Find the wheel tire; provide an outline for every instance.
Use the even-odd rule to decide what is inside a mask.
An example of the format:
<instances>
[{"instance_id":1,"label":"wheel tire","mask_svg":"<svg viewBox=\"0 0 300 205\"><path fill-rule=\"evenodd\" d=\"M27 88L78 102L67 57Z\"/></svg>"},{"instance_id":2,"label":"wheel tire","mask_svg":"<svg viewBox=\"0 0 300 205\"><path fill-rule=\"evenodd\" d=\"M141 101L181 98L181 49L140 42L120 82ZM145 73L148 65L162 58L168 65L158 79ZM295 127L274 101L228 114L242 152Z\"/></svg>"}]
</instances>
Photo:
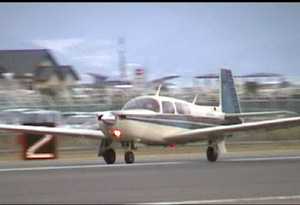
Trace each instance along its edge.
<instances>
[{"instance_id":1,"label":"wheel tire","mask_svg":"<svg viewBox=\"0 0 300 205\"><path fill-rule=\"evenodd\" d=\"M218 157L218 153L216 152L215 151L213 147L208 147L207 149L207 153L206 151L208 161L213 162L215 162L216 161Z\"/></svg>"},{"instance_id":2,"label":"wheel tire","mask_svg":"<svg viewBox=\"0 0 300 205\"><path fill-rule=\"evenodd\" d=\"M134 155L132 151L127 151L124 156L125 162L128 164L132 164L134 161Z\"/></svg>"},{"instance_id":3,"label":"wheel tire","mask_svg":"<svg viewBox=\"0 0 300 205\"><path fill-rule=\"evenodd\" d=\"M104 151L104 153L103 157L106 163L109 164L114 164L116 159L116 154L114 150L112 149L108 149Z\"/></svg>"}]
</instances>

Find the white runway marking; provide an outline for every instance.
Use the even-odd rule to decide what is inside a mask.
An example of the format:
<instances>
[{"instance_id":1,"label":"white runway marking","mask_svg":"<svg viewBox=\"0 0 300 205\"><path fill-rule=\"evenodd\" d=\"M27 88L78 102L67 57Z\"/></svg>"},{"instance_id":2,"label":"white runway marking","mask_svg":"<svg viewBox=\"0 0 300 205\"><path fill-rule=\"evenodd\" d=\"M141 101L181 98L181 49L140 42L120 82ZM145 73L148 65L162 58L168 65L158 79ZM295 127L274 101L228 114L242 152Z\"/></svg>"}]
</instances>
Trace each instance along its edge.
<instances>
[{"instance_id":1,"label":"white runway marking","mask_svg":"<svg viewBox=\"0 0 300 205\"><path fill-rule=\"evenodd\" d=\"M232 159L224 159L223 161L239 162L246 161L263 161L278 160L285 160L296 159L300 159L300 156L289 156L287 157L270 157L258 158L260 157L252 158L248 158Z\"/></svg>"},{"instance_id":2,"label":"white runway marking","mask_svg":"<svg viewBox=\"0 0 300 205\"><path fill-rule=\"evenodd\" d=\"M64 166L38 167L31 167L11 168L6 168L0 169L0 173L3 172L24 171L31 171L48 170L73 169L94 168L105 168L124 167L143 166L164 165L181 164L192 163L190 162L185 161L181 162L163 162L145 163L125 164L115 164L111 165L105 164L97 165L76 165L72 166L72 165L68 166ZM262 161L279 160L283 160L300 159L300 156L289 156L287 157L270 157L258 158L260 157L254 158L249 158L229 159L224 159L221 161L228 162L237 162L258 161Z\"/></svg>"},{"instance_id":3,"label":"white runway marking","mask_svg":"<svg viewBox=\"0 0 300 205\"><path fill-rule=\"evenodd\" d=\"M60 166L42 167L34 167L16 168L6 168L0 169L0 172L4 172L23 171L31 171L46 170L50 170L69 169L74 169L93 168L108 168L131 167L144 166L163 165L181 164L188 163L186 162L157 162L155 163L145 163L127 164L119 164L109 165L105 164L99 165L83 165L65 166Z\"/></svg>"},{"instance_id":4,"label":"white runway marking","mask_svg":"<svg viewBox=\"0 0 300 205\"><path fill-rule=\"evenodd\" d=\"M218 203L238 203L247 202L249 203L253 201L259 201L278 200L287 200L300 199L300 195L295 195L293 196L272 196L266 197L248 198L243 198L229 199L225 199L207 200L199 200L189 201L171 202L158 202L150 203L152 202L146 203L138 203L136 204L145 205L154 205L158 204L162 205L177 204L177 205L182 204L199 204Z\"/></svg>"}]
</instances>

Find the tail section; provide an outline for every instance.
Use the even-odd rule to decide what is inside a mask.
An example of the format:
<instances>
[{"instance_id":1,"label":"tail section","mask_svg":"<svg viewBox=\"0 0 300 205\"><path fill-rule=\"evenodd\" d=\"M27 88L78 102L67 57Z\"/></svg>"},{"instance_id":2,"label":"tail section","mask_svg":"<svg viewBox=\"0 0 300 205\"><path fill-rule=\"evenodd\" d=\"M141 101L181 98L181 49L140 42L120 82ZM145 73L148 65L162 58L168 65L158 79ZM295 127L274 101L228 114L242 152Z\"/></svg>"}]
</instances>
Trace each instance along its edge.
<instances>
[{"instance_id":1,"label":"tail section","mask_svg":"<svg viewBox=\"0 0 300 205\"><path fill-rule=\"evenodd\" d=\"M241 113L240 105L238 100L236 91L232 74L231 70L222 68L221 70L220 77L220 87L221 85L220 92L220 107L222 112L227 113Z\"/></svg>"}]
</instances>

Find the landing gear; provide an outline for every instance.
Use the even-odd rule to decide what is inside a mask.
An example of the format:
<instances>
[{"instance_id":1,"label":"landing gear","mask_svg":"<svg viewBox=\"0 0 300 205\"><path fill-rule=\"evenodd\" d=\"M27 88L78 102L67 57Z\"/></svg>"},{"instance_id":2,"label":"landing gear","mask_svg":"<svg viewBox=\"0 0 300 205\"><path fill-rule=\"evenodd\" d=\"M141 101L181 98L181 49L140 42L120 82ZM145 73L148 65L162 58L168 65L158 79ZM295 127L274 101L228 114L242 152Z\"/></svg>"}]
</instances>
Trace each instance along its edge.
<instances>
[{"instance_id":1,"label":"landing gear","mask_svg":"<svg viewBox=\"0 0 300 205\"><path fill-rule=\"evenodd\" d=\"M134 152L133 154L132 150L136 150L136 148L133 142L124 142L122 145L125 150L124 157L124 159L127 164L131 164L134 163Z\"/></svg>"},{"instance_id":2,"label":"landing gear","mask_svg":"<svg viewBox=\"0 0 300 205\"><path fill-rule=\"evenodd\" d=\"M111 140L102 140L99 148L98 156L102 156L104 160L107 164L114 164L116 160L116 154L113 148L113 141Z\"/></svg>"},{"instance_id":3,"label":"landing gear","mask_svg":"<svg viewBox=\"0 0 300 205\"><path fill-rule=\"evenodd\" d=\"M109 164L114 164L116 160L116 154L114 150L115 149L109 148L111 149L106 149L103 154L103 157L106 163Z\"/></svg>"},{"instance_id":4,"label":"landing gear","mask_svg":"<svg viewBox=\"0 0 300 205\"><path fill-rule=\"evenodd\" d=\"M128 164L132 164L134 161L134 155L132 151L127 151L126 153L125 151L124 158L125 162Z\"/></svg>"},{"instance_id":5,"label":"landing gear","mask_svg":"<svg viewBox=\"0 0 300 205\"><path fill-rule=\"evenodd\" d=\"M213 162L215 162L216 161L218 157L218 153L216 149L217 148L215 148L211 146L210 145L207 149L207 153L206 151L208 161Z\"/></svg>"},{"instance_id":6,"label":"landing gear","mask_svg":"<svg viewBox=\"0 0 300 205\"><path fill-rule=\"evenodd\" d=\"M99 149L98 156L102 156L104 160L107 164L114 164L116 160L116 154L114 148L118 142L111 140L102 140ZM124 158L124 159L127 164L131 164L134 163L134 154L132 150L136 150L137 149L134 144L134 142L122 142L121 144L124 149L125 149Z\"/></svg>"},{"instance_id":7,"label":"landing gear","mask_svg":"<svg viewBox=\"0 0 300 205\"><path fill-rule=\"evenodd\" d=\"M208 147L206 152L207 158L207 160L211 162L215 162L217 159L219 155L219 154L223 154L227 153L226 147L225 144L224 136L211 136L208 142Z\"/></svg>"}]
</instances>

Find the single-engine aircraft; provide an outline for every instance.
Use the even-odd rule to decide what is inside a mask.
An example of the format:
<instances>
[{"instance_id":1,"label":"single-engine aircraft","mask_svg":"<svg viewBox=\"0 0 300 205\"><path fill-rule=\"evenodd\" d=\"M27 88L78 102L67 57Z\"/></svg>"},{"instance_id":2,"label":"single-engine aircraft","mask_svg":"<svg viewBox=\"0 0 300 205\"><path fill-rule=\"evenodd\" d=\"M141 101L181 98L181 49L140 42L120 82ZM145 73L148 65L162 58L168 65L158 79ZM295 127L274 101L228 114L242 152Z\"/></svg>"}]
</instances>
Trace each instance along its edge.
<instances>
[{"instance_id":1,"label":"single-engine aircraft","mask_svg":"<svg viewBox=\"0 0 300 205\"><path fill-rule=\"evenodd\" d=\"M159 96L159 89L155 96L141 96L131 100L119 111L107 111L97 113L99 124L99 130L74 129L19 125L12 125L0 124L0 130L12 131L16 132L51 135L72 136L96 138L101 140L98 156L102 156L107 164L114 164L116 159L115 147L120 143L124 149L124 156L125 162L130 164L134 162L134 156L133 152L136 148L136 143L141 143L148 145L167 146L177 144L185 144L200 141L208 141L206 154L208 161L213 162L217 160L219 154L226 153L225 138L236 136L241 132L256 131L266 131L276 129L285 129L300 126L300 117L293 117L255 122L244 123L243 118L248 117L282 114L291 113L286 111L266 112L242 113L238 99L231 70L222 68L220 71L220 101L219 106L204 106L196 105L197 95L192 103L175 98Z\"/></svg>"}]
</instances>

